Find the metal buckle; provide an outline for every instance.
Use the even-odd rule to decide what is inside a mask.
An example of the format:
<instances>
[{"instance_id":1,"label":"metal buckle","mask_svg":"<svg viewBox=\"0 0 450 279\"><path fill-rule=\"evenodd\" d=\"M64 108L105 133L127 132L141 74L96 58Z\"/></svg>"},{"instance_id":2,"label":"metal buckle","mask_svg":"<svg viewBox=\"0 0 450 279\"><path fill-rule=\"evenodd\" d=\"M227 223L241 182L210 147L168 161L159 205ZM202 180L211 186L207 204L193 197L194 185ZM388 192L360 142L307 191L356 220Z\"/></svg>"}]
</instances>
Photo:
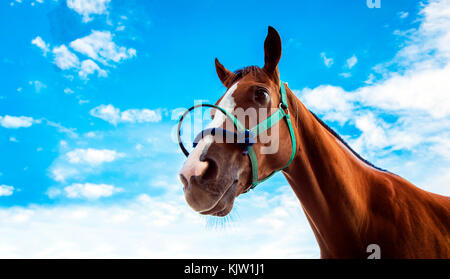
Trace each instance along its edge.
<instances>
[{"instance_id":1,"label":"metal buckle","mask_svg":"<svg viewBox=\"0 0 450 279\"><path fill-rule=\"evenodd\" d=\"M287 106L281 102L279 104L279 109L283 110L283 112L287 115L289 115L289 111Z\"/></svg>"}]
</instances>

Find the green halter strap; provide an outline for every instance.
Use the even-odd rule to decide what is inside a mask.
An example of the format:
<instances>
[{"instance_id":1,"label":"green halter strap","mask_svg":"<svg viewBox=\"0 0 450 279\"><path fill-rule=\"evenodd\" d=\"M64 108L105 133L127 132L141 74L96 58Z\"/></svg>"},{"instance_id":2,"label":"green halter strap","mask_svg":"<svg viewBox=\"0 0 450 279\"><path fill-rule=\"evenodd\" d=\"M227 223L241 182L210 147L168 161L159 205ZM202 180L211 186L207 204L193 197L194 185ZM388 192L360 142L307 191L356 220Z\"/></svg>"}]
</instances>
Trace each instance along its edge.
<instances>
[{"instance_id":1,"label":"green halter strap","mask_svg":"<svg viewBox=\"0 0 450 279\"><path fill-rule=\"evenodd\" d=\"M250 146L248 153L252 168L252 185L244 192L247 192L255 188L259 184L263 182L271 177L276 173L288 167L293 160L295 156L296 150L296 140L289 113L288 107L287 96L285 86L283 82L281 82L280 87L281 101L278 110L265 120L249 130L256 136L272 127L276 123L285 117L289 131L291 139L292 146L292 150L291 155L288 162L281 168L272 172L271 174L264 178L259 179L258 166L257 158L253 146Z\"/></svg>"}]
</instances>

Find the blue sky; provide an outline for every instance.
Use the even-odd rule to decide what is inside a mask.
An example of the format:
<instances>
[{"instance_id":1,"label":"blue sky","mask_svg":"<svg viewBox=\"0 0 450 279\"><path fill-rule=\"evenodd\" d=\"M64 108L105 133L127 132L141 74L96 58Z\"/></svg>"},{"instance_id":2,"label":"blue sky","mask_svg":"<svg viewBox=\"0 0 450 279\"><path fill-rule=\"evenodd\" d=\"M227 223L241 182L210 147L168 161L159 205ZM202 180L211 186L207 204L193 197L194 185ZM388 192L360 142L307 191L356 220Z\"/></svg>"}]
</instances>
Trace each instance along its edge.
<instances>
[{"instance_id":1,"label":"blue sky","mask_svg":"<svg viewBox=\"0 0 450 279\"><path fill-rule=\"evenodd\" d=\"M237 207L227 222L196 216L185 204L176 175L184 160L171 136L176 121L171 112L194 105L194 100L216 101L225 91L215 73L214 58L218 57L227 68L234 70L247 65L263 65L263 42L269 25L274 26L282 37L283 55L279 65L281 77L307 106L341 134L360 154L380 167L398 173L424 189L449 195L450 127L448 66L450 59L448 43L450 26L449 1L381 1L381 8L368 9L365 0L339 1L189 1L79 0L10 0L0 2L0 85L0 205L8 230L1 232L0 253L1 257L54 257L70 255L82 257L212 256L223 255L233 256L233 245L222 254L190 247L183 251L169 245L177 234L162 235L167 231L189 231L195 244L199 236L212 242L219 233L227 240L235 239L235 231L246 231L249 222L263 231L249 233L247 243L236 256L318 257L318 249L311 231L298 204L282 176L278 175L238 201ZM63 216L79 216L83 216L59 225L60 232L97 230L99 235L114 233L131 242L144 241L151 248L157 242L163 246L140 253L123 248L131 243L123 242L114 246L115 238L104 240L80 238L75 232L60 242L49 237L47 247L64 247L39 254L35 248L29 249L12 245L11 235L25 225L31 228L29 232L42 232ZM267 231L286 230L293 234L281 242ZM129 230L110 225L106 220L117 220L131 225ZM259 247L260 239L273 239L273 246ZM166 221L145 226L136 220L160 220ZM135 236L136 230L145 230L153 237ZM225 227L218 230L209 228L210 223ZM291 217L300 220L294 224L288 223ZM37 235L33 243L39 248ZM268 225L257 220L269 220ZM98 246L91 243L106 242ZM162 250L173 252L165 255Z\"/></svg>"}]
</instances>

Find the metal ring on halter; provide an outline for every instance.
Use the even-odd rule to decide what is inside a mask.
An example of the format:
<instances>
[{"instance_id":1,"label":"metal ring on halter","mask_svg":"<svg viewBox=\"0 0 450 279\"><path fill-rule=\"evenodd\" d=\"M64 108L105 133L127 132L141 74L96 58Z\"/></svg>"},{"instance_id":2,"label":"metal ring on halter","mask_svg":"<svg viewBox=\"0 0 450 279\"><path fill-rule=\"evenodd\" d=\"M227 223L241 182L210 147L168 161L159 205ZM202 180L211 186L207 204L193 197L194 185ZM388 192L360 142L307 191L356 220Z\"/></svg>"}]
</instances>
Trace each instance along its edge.
<instances>
[{"instance_id":1,"label":"metal ring on halter","mask_svg":"<svg viewBox=\"0 0 450 279\"><path fill-rule=\"evenodd\" d=\"M278 107L280 107L278 108L284 111L286 115L289 115L289 110L286 104L285 104L281 102L280 102Z\"/></svg>"}]
</instances>

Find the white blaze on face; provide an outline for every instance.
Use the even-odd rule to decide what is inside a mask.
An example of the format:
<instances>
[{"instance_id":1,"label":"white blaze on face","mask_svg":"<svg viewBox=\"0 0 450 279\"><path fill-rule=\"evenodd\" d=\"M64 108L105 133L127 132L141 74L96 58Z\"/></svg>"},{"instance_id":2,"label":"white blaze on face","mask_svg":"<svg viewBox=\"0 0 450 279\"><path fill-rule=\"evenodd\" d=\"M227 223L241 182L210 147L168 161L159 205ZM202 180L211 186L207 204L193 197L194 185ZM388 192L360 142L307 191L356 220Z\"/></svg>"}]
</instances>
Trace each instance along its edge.
<instances>
[{"instance_id":1,"label":"white blaze on face","mask_svg":"<svg viewBox=\"0 0 450 279\"><path fill-rule=\"evenodd\" d=\"M207 151L210 145L213 141L214 137L209 135L202 138L194 149L189 155L183 167L184 170L190 170L187 172L197 176L203 172L203 169L207 167L207 162L200 162L200 157L203 153ZM234 111L236 105L233 96L232 96L237 88L239 82L235 82L227 91L219 103L218 106L230 113ZM213 120L208 126L208 128L216 128L222 126L226 119L226 115L220 112L216 112L214 116Z\"/></svg>"},{"instance_id":2,"label":"white blaze on face","mask_svg":"<svg viewBox=\"0 0 450 279\"><path fill-rule=\"evenodd\" d=\"M237 82L231 86L227 91L220 102L219 102L218 106L222 108L226 111L230 113L234 111L236 104L234 99L232 95L234 95L233 94L237 88L239 82ZM213 121L208 125L208 128L216 128L221 127L226 119L227 116L223 113L222 112L218 112L216 113L215 113Z\"/></svg>"},{"instance_id":3,"label":"white blaze on face","mask_svg":"<svg viewBox=\"0 0 450 279\"><path fill-rule=\"evenodd\" d=\"M236 82L228 89L219 103L218 106L230 113L234 111L236 104L233 96L232 96L237 88L239 82ZM222 126L226 120L227 116L223 113L218 111L214 115L212 122L208 126L208 128L217 128ZM201 150L200 154L207 151L203 148L208 148L210 143L212 143L214 138L210 134L199 141L199 143L195 149ZM203 140L206 144L200 144Z\"/></svg>"}]
</instances>

